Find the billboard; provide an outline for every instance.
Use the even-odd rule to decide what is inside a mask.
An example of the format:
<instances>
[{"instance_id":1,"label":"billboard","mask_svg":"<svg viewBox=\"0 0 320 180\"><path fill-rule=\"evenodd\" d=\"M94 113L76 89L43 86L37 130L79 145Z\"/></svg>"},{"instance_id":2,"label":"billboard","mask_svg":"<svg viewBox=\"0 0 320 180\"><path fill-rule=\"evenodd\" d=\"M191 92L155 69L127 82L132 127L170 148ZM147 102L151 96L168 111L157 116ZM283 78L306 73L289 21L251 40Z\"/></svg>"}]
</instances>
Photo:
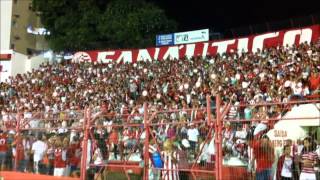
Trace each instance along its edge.
<instances>
[{"instance_id":1,"label":"billboard","mask_svg":"<svg viewBox=\"0 0 320 180\"><path fill-rule=\"evenodd\" d=\"M174 45L174 34L166 34L162 35L157 35L156 38L156 46L163 46L170 45Z\"/></svg>"},{"instance_id":2,"label":"billboard","mask_svg":"<svg viewBox=\"0 0 320 180\"><path fill-rule=\"evenodd\" d=\"M209 29L201 29L203 30L190 31L186 32L174 33L174 43L175 45L180 44L185 44L198 42L209 41Z\"/></svg>"},{"instance_id":3,"label":"billboard","mask_svg":"<svg viewBox=\"0 0 320 180\"><path fill-rule=\"evenodd\" d=\"M172 58L180 59L184 57L214 55L218 53L220 54L232 51L241 53L242 51L249 52L255 52L260 49L271 47L291 45L295 44L297 45L304 42L316 42L320 36L320 26L318 25L308 26L308 27L277 31L260 34L252 35L244 37L224 40L200 42L187 44L156 47L152 47L144 49L134 49L112 50L96 50L79 52L74 55L73 62L77 62L86 61L106 63L112 62L121 63L134 63L138 61L151 61L164 60Z\"/></svg>"}]
</instances>

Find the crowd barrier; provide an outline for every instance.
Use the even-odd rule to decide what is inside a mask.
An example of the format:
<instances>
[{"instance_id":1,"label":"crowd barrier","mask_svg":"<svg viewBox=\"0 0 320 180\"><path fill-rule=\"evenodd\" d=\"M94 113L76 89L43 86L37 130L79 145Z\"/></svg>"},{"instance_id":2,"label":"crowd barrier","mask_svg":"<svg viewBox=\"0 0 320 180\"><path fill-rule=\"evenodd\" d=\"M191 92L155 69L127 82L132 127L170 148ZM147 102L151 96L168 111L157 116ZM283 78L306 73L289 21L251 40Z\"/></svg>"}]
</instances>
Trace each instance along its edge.
<instances>
[{"instance_id":1,"label":"crowd barrier","mask_svg":"<svg viewBox=\"0 0 320 180\"><path fill-rule=\"evenodd\" d=\"M60 134L62 138L68 137L72 142L72 137L79 136L81 142L78 169L74 176L81 179L105 179L109 177L114 177L115 172L121 173L124 179L197 179L218 179L222 180L231 179L253 179L257 176L261 176L261 170L269 169L276 176L277 163L283 153L284 146L290 146L290 153L294 156L301 156L301 139L310 135L314 136L320 124L319 109L317 114L306 113L298 117L290 117L288 113L308 105L316 107L320 103L318 99L292 101L285 103L272 102L268 103L245 104L221 103L220 96L212 97L207 96L206 106L192 109L185 108L162 111L158 109L150 109L146 103L138 114L117 114L100 111L96 111L91 108L87 108L83 111L63 112L50 114L46 113L37 113L37 123L34 122L34 117L24 118L21 113L15 114L10 122L6 122L8 132L14 131L17 136L28 134L34 135L41 134L53 135ZM19 158L15 156L13 169L18 171L19 163ZM297 128L300 134L295 136L289 128ZM266 159L264 163L268 168L261 167L260 157ZM309 132L305 131L302 127L303 123L307 124ZM21 147L17 146L15 150L17 153Z\"/></svg>"}]
</instances>

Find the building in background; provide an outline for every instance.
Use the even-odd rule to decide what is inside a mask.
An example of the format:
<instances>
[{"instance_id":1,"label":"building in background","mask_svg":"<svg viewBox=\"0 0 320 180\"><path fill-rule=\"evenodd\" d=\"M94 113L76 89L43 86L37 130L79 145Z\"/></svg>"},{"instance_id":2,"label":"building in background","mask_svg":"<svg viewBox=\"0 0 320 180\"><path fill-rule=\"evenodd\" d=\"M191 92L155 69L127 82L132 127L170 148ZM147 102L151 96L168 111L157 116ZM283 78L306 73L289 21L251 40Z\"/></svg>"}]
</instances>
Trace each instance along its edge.
<instances>
[{"instance_id":1,"label":"building in background","mask_svg":"<svg viewBox=\"0 0 320 180\"><path fill-rule=\"evenodd\" d=\"M32 0L0 0L0 37L1 41L0 48L0 82L7 80L9 76L14 76L20 73L24 73L38 67L42 63L48 60L42 55L48 50L48 45L43 34L39 34L35 33L38 29L43 29L41 24L40 19L39 13L34 11L32 5Z\"/></svg>"},{"instance_id":2,"label":"building in background","mask_svg":"<svg viewBox=\"0 0 320 180\"><path fill-rule=\"evenodd\" d=\"M17 52L27 55L33 55L37 54L42 51L48 49L48 46L43 35L36 35L32 33L28 32L28 28L33 27L30 29L34 29L42 26L40 20L39 13L34 11L32 5L32 0L22 0L24 1L13 0L12 3L11 31L10 42L10 48Z\"/></svg>"}]
</instances>

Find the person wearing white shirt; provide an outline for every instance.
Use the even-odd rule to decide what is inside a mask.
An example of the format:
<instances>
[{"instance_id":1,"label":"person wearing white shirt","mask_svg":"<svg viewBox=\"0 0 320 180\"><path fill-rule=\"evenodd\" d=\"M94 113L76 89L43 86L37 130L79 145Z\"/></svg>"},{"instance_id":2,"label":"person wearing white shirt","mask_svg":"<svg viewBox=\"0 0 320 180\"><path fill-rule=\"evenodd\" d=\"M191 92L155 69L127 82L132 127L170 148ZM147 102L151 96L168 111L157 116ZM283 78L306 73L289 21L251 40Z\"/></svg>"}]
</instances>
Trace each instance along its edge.
<instances>
[{"instance_id":1,"label":"person wearing white shirt","mask_svg":"<svg viewBox=\"0 0 320 180\"><path fill-rule=\"evenodd\" d=\"M191 126L190 129L189 128L187 132L189 143L190 141L191 151L194 152L195 152L196 148L196 144L198 141L199 132L197 128L196 130L194 123L191 123L190 126Z\"/></svg>"},{"instance_id":2,"label":"person wearing white shirt","mask_svg":"<svg viewBox=\"0 0 320 180\"><path fill-rule=\"evenodd\" d=\"M47 144L42 141L42 136L40 135L38 135L37 140L38 141L36 141L32 144L32 148L31 150L33 154L34 168L35 173L39 174L39 163L43 158L43 156L47 149Z\"/></svg>"},{"instance_id":3,"label":"person wearing white shirt","mask_svg":"<svg viewBox=\"0 0 320 180\"><path fill-rule=\"evenodd\" d=\"M210 157L209 150L208 152L209 144L211 142L206 142L205 140L201 139L200 140L199 151L202 150L199 158L197 163L200 163L200 166L205 166L208 161L209 161Z\"/></svg>"},{"instance_id":4,"label":"person wearing white shirt","mask_svg":"<svg viewBox=\"0 0 320 180\"><path fill-rule=\"evenodd\" d=\"M300 156L303 148L304 146L303 145L303 141L299 139L297 141L297 155L299 155Z\"/></svg>"},{"instance_id":5,"label":"person wearing white shirt","mask_svg":"<svg viewBox=\"0 0 320 180\"><path fill-rule=\"evenodd\" d=\"M102 180L101 175L99 175L99 172L103 172L104 170L104 168L101 169L101 165L104 165L103 155L99 147L96 147L98 148L94 151L93 160L94 165L98 165L95 168L95 172L94 179L101 180L101 178Z\"/></svg>"}]
</instances>

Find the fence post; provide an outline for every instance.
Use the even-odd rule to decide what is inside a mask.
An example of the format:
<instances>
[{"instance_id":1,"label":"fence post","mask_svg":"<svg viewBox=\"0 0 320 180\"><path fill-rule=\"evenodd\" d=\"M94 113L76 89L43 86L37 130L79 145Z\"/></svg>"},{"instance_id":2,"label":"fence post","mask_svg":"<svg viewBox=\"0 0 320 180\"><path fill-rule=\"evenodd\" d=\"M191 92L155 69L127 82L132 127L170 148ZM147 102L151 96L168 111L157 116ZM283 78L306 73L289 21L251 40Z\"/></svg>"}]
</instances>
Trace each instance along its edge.
<instances>
[{"instance_id":1,"label":"fence post","mask_svg":"<svg viewBox=\"0 0 320 180\"><path fill-rule=\"evenodd\" d=\"M142 179L147 180L148 180L149 176L149 171L148 173L149 169L149 127L148 118L147 105L145 102L143 106L144 108L144 127L146 135L144 145L144 157L143 155L144 159L144 178Z\"/></svg>"},{"instance_id":2,"label":"fence post","mask_svg":"<svg viewBox=\"0 0 320 180\"><path fill-rule=\"evenodd\" d=\"M208 126L211 126L211 117L212 119L211 114L211 98L210 100L211 96L207 95L206 99L207 105L207 113L208 117L207 118L207 122Z\"/></svg>"},{"instance_id":3,"label":"fence post","mask_svg":"<svg viewBox=\"0 0 320 180\"><path fill-rule=\"evenodd\" d=\"M87 179L86 178L86 176L87 166L86 168L87 163L88 143L89 132L88 132L90 129L90 119L87 117L91 116L90 112L88 112L89 110L89 108L86 108L84 111L84 123L83 121L84 137L82 146L83 150L82 148L81 166L80 179L83 180Z\"/></svg>"},{"instance_id":4,"label":"fence post","mask_svg":"<svg viewBox=\"0 0 320 180\"><path fill-rule=\"evenodd\" d=\"M215 138L216 150L215 148L216 154L215 158L216 178L218 180L222 180L222 132L221 115L220 107L221 103L221 100L219 95L217 95L216 98L216 119L215 134Z\"/></svg>"},{"instance_id":5,"label":"fence post","mask_svg":"<svg viewBox=\"0 0 320 180\"><path fill-rule=\"evenodd\" d=\"M18 152L20 152L21 144L22 143L20 137L21 137L20 132L20 127L21 117L21 113L19 112L17 113L16 130L16 134L15 141L16 141L15 145L16 151L14 165L14 171L17 171L18 167Z\"/></svg>"},{"instance_id":6,"label":"fence post","mask_svg":"<svg viewBox=\"0 0 320 180\"><path fill-rule=\"evenodd\" d=\"M207 108L207 113L208 117L207 118L207 123L209 127L210 125L210 128L212 128L212 124L213 126L211 119L212 118L211 115L211 96L209 95L206 96ZM217 175L217 163L215 163L216 175L216 180L218 176ZM215 146L215 150L217 147L218 146ZM216 132L216 127L215 130L214 132ZM214 142L216 142L215 140ZM216 155L215 157L217 157Z\"/></svg>"}]
</instances>

